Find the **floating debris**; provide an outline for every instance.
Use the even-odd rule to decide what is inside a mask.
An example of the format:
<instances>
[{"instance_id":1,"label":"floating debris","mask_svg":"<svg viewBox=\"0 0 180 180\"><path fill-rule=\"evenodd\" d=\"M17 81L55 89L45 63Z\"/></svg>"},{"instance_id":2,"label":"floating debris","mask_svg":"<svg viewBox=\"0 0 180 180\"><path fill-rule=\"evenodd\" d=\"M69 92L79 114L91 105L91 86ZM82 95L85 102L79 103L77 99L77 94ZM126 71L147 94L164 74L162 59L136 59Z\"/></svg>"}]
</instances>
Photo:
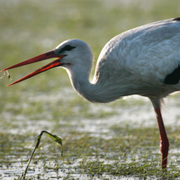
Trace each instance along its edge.
<instances>
[{"instance_id":1,"label":"floating debris","mask_svg":"<svg viewBox=\"0 0 180 180\"><path fill-rule=\"evenodd\" d=\"M6 71L8 70L4 71L3 76L0 77L0 79L4 78L5 76L6 74L9 80L10 79L11 82L12 80L12 79L8 71Z\"/></svg>"},{"instance_id":2,"label":"floating debris","mask_svg":"<svg viewBox=\"0 0 180 180\"><path fill-rule=\"evenodd\" d=\"M12 80L12 79L8 71L7 70L5 71L7 74L8 80L9 78L11 82Z\"/></svg>"}]
</instances>

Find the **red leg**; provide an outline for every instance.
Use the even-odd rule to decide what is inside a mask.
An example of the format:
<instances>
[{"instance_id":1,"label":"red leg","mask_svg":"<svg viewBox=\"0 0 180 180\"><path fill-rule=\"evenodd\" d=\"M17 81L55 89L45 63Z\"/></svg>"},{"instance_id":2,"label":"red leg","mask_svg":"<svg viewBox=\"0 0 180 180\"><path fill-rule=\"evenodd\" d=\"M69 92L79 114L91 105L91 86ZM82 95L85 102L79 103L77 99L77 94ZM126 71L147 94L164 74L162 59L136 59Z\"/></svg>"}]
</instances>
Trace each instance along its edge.
<instances>
[{"instance_id":1,"label":"red leg","mask_svg":"<svg viewBox=\"0 0 180 180\"><path fill-rule=\"evenodd\" d=\"M169 150L169 140L168 140L166 132L163 121L160 108L155 108L156 115L158 123L159 128L160 140L160 149L162 156L162 161L161 165L162 169L165 169L167 166L168 148Z\"/></svg>"}]
</instances>

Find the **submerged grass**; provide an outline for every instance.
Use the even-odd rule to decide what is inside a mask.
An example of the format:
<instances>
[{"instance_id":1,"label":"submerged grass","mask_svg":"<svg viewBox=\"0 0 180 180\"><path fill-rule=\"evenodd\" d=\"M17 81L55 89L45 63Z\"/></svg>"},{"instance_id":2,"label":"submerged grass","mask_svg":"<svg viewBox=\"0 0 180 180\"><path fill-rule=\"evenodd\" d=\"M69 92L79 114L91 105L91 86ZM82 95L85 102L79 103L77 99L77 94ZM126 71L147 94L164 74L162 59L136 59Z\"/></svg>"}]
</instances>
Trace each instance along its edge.
<instances>
[{"instance_id":1,"label":"submerged grass","mask_svg":"<svg viewBox=\"0 0 180 180\"><path fill-rule=\"evenodd\" d=\"M75 131L69 131L68 135L63 137L63 156L61 156L61 150L53 141L48 138L43 138L42 142L39 149L35 154L32 163L29 168L29 172L27 175L27 179L38 177L36 173L38 170L38 176L41 180L45 177L44 172L48 176L52 175L52 172L56 172L56 178L63 178L67 177L72 180L74 176L80 176L86 174L90 177L96 176L101 179L109 175L120 179L123 176L127 177L150 178L158 178L162 177L168 179L177 179L180 175L179 168L176 161L179 156L179 152L171 152L169 155L169 162L168 171L162 171L160 168L160 154L158 150L159 143L158 138L158 132L153 128L144 128L135 129L128 127L124 128L115 126L111 128L114 133L114 137L107 139L100 137L93 137L87 133L82 133ZM4 147L1 146L0 158L1 172L5 169L14 170L18 164L20 170L19 177L25 168L27 161L29 158L35 142L35 137L33 142L32 139L32 135L27 136L18 135L14 136L1 133L2 140L1 138L0 145L4 144ZM173 149L179 147L180 137L174 138L174 134L179 134L179 128L173 130L169 128L166 131L171 132L169 137L172 150ZM6 142L2 141L6 138ZM17 175L18 173L13 172Z\"/></svg>"},{"instance_id":2,"label":"submerged grass","mask_svg":"<svg viewBox=\"0 0 180 180\"><path fill-rule=\"evenodd\" d=\"M35 143L37 134L43 130L46 130L61 137L63 141L64 157L60 157L60 148L50 140L45 138L36 153L27 175L27 179L49 179L53 178L66 179L99 179L119 179L123 178L146 179L157 179L161 177L168 179L176 179L180 178L179 169L180 162L179 158L180 136L178 122L171 127L167 127L167 132L169 136L170 144L169 164L167 172L161 172L160 167L159 138L157 127L149 124L156 119L153 113L153 120L149 111L151 105L142 99L138 98L117 101L107 105L91 104L75 94L71 87L67 74L64 70L54 69L43 74L8 88L4 87L9 83L9 79L5 77L0 80L0 167L0 178L18 179L24 170ZM21 61L32 57L52 49L61 42L67 39L74 38L78 38L87 42L91 47L94 53L95 59L97 59L99 52L107 41L116 35L128 29L153 21L179 16L180 0L162 1L127 1L121 0L105 1L93 0L89 1L77 0L72 1L68 0L64 1L53 0L49 1L19 0L18 1L10 0L8 1L0 1L0 50L1 69ZM9 72L13 81L42 66L44 63L42 62L37 64L12 70ZM174 102L174 106L179 107L179 95L175 95ZM132 115L139 124L132 123L130 116ZM138 122L145 118L148 125L144 126L143 122ZM179 116L175 117L170 117L178 120ZM142 114L143 110L147 114ZM5 74L1 73L0 77Z\"/></svg>"}]
</instances>

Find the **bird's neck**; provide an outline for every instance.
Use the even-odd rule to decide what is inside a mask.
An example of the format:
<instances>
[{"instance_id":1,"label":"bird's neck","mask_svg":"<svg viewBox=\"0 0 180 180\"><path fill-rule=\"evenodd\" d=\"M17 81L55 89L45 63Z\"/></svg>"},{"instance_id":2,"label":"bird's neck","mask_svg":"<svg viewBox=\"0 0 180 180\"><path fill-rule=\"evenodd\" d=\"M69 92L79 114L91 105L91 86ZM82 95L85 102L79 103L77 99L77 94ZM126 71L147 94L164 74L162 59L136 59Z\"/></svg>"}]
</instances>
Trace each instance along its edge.
<instances>
[{"instance_id":1,"label":"bird's neck","mask_svg":"<svg viewBox=\"0 0 180 180\"><path fill-rule=\"evenodd\" d=\"M90 72L88 72L84 71L79 73L75 73L78 71L74 71L74 73L71 69L71 71L67 71L69 75L71 82L71 83L73 87L77 92L78 94L82 96L89 101L94 102L98 102L97 98L96 97L96 93L97 89L96 85L91 83L89 80L90 76Z\"/></svg>"},{"instance_id":2,"label":"bird's neck","mask_svg":"<svg viewBox=\"0 0 180 180\"><path fill-rule=\"evenodd\" d=\"M110 102L118 98L117 96L113 96L116 94L110 93L110 92L108 88L110 86L106 86L105 83L102 83L98 80L94 82L91 83L89 80L90 76L90 71L83 71L83 73L81 69L81 72L75 71L73 73L72 69L71 71L67 71L69 75L72 85L77 92L79 94L89 101L92 102L96 102L103 103Z\"/></svg>"}]
</instances>

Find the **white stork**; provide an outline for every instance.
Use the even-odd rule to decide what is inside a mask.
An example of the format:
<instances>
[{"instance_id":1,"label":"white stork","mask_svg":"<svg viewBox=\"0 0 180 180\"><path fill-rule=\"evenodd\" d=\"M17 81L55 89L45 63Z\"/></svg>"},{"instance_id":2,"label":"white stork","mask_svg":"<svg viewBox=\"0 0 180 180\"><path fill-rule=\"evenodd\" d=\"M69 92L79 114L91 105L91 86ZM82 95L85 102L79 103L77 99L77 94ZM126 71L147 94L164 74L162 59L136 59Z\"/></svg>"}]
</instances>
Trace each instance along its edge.
<instances>
[{"instance_id":1,"label":"white stork","mask_svg":"<svg viewBox=\"0 0 180 180\"><path fill-rule=\"evenodd\" d=\"M151 23L129 30L118 35L113 38L105 45L100 54L97 63L94 78L91 83L89 79L93 63L93 55L89 45L82 41L77 39L72 39L64 41L53 50L4 69L2 71L25 65L47 59L57 57L57 59L43 67L18 80L8 85L9 86L24 80L49 69L56 67L62 67L66 69L69 75L72 85L77 92L79 94L91 102L105 103L110 102L123 97L136 94L149 98L154 108L159 128L160 140L160 149L162 156L162 163L161 165L163 169L167 167L167 162L169 143L161 114L161 102L163 98L172 93L180 90L180 18L175 18Z\"/></svg>"}]
</instances>

